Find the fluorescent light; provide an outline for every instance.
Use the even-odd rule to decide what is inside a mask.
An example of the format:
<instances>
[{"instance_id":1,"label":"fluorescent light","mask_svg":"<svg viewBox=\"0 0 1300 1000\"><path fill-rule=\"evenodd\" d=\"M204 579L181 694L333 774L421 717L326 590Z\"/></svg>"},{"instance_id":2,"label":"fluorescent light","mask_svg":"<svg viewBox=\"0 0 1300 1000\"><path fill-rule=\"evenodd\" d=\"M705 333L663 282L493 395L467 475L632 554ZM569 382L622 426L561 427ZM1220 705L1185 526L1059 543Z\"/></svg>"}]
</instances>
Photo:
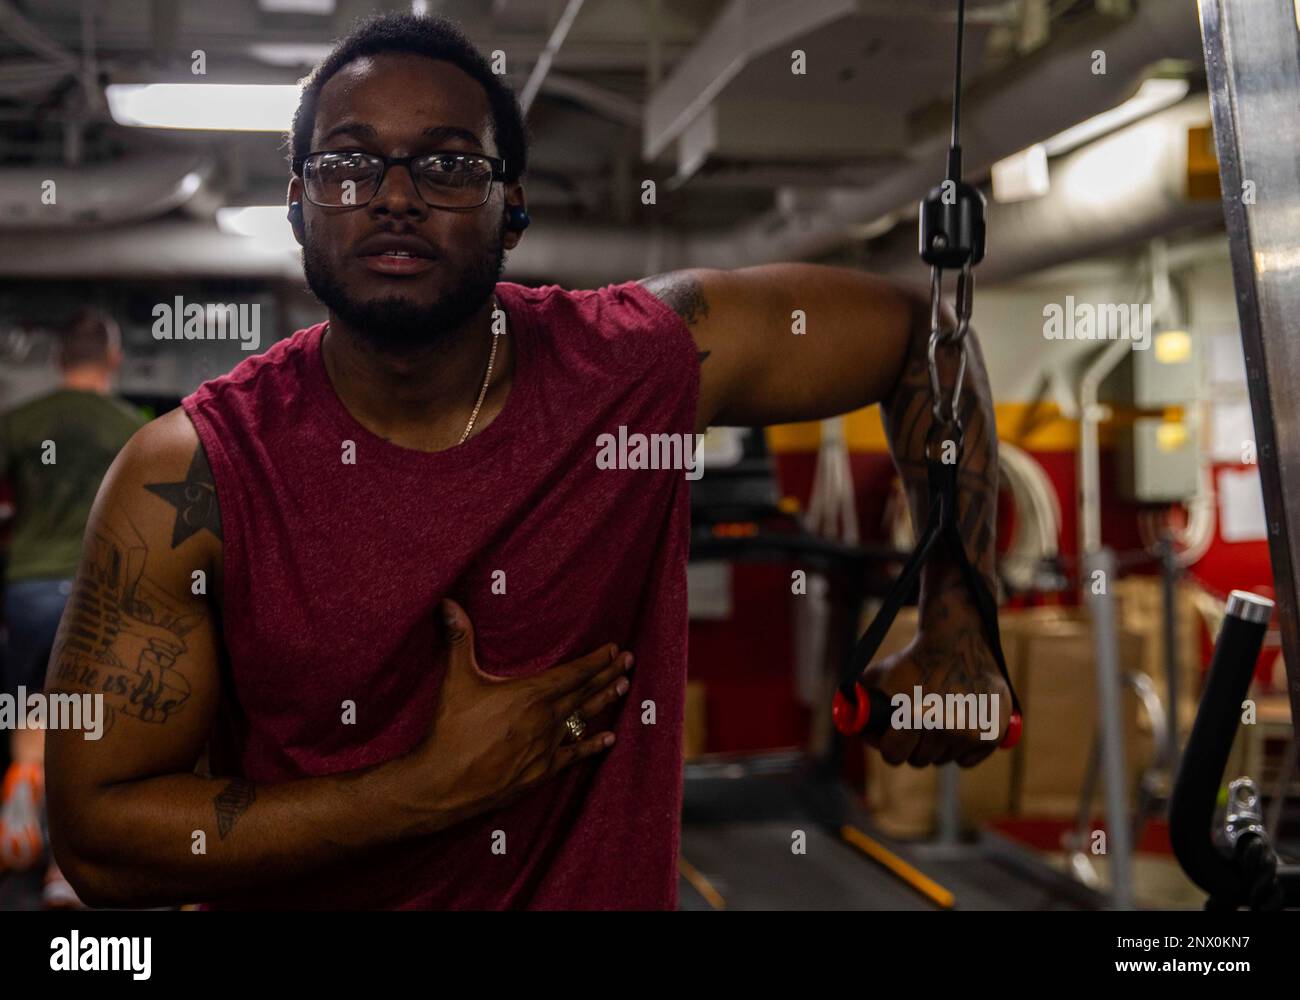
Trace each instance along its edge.
<instances>
[{"instance_id":1,"label":"fluorescent light","mask_svg":"<svg viewBox=\"0 0 1300 1000\"><path fill-rule=\"evenodd\" d=\"M255 58L267 64L284 67L313 66L326 58L333 48L328 44L304 43L280 43L259 43L250 45L248 51Z\"/></svg>"},{"instance_id":2,"label":"fluorescent light","mask_svg":"<svg viewBox=\"0 0 1300 1000\"><path fill-rule=\"evenodd\" d=\"M253 240L263 249L279 252L297 252L299 248L287 219L287 208L283 205L254 206L217 208L216 223L219 230L225 233L242 236Z\"/></svg>"},{"instance_id":3,"label":"fluorescent light","mask_svg":"<svg viewBox=\"0 0 1300 1000\"><path fill-rule=\"evenodd\" d=\"M1050 181L1046 150L1042 144L1036 144L994 164L991 171L992 189L995 201L1003 203L1028 200L1047 194L1050 189Z\"/></svg>"},{"instance_id":4,"label":"fluorescent light","mask_svg":"<svg viewBox=\"0 0 1300 1000\"><path fill-rule=\"evenodd\" d=\"M299 102L300 85L154 84L139 85L113 84L105 89L111 115L118 124L141 127L216 130L276 132L287 131Z\"/></svg>"},{"instance_id":5,"label":"fluorescent light","mask_svg":"<svg viewBox=\"0 0 1300 1000\"><path fill-rule=\"evenodd\" d=\"M1151 173L1160 162L1160 154L1169 141L1170 126L1167 122L1154 118L1130 126L1115 134L1088 146L1062 161L1053 178L1054 189L1069 203L1083 209L1113 210L1122 200L1134 198L1149 185Z\"/></svg>"},{"instance_id":6,"label":"fluorescent light","mask_svg":"<svg viewBox=\"0 0 1300 1000\"><path fill-rule=\"evenodd\" d=\"M334 12L335 0L259 0L259 6L265 11L275 13L298 13L320 15L328 15Z\"/></svg>"},{"instance_id":7,"label":"fluorescent light","mask_svg":"<svg viewBox=\"0 0 1300 1000\"><path fill-rule=\"evenodd\" d=\"M1121 104L1084 121L1043 142L1047 155L1054 156L1061 154L1126 125L1148 116L1183 99L1189 91L1189 83L1186 79L1150 78L1143 82L1133 97Z\"/></svg>"}]
</instances>

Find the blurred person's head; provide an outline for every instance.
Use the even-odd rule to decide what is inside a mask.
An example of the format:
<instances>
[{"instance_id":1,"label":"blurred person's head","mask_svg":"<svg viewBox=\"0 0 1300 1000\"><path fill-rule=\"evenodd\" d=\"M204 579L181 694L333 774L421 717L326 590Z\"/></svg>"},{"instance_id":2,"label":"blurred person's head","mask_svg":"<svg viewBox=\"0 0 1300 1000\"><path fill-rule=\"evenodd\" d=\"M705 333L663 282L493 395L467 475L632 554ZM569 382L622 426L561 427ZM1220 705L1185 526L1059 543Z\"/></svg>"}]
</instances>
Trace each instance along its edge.
<instances>
[{"instance_id":1,"label":"blurred person's head","mask_svg":"<svg viewBox=\"0 0 1300 1000\"><path fill-rule=\"evenodd\" d=\"M342 40L306 81L290 135L295 165L313 151L360 152L382 157L410 157L437 152L482 154L504 160L503 176L489 184L486 203L472 208L433 208L417 189L409 167L391 166L368 204L338 206L313 204L305 195L303 173L297 169L289 187L289 202L301 205L301 214L293 222L309 287L334 316L377 348L393 351L427 346L459 327L485 305L502 273L506 252L518 244L521 231L506 227L510 206L524 206L520 177L526 166L527 134L517 98L458 27L444 19L400 14L367 19ZM374 265L376 242L392 237L408 241L403 251L423 259L398 265Z\"/></svg>"},{"instance_id":2,"label":"blurred person's head","mask_svg":"<svg viewBox=\"0 0 1300 1000\"><path fill-rule=\"evenodd\" d=\"M57 360L66 385L107 392L123 358L119 326L111 317L96 308L82 308L58 332Z\"/></svg>"}]
</instances>

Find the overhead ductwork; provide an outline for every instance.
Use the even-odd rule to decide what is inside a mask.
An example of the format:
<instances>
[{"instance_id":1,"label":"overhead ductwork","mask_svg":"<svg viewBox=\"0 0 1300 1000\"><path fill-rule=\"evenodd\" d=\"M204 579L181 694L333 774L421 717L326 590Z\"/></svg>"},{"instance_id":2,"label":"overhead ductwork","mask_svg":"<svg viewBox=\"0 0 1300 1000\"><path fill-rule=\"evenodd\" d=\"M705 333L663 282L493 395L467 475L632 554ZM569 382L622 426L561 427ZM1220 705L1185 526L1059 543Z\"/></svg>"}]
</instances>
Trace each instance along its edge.
<instances>
[{"instance_id":1,"label":"overhead ductwork","mask_svg":"<svg viewBox=\"0 0 1300 1000\"><path fill-rule=\"evenodd\" d=\"M586 288L684 267L737 268L780 261L818 259L886 231L894 214L911 208L942 173L948 134L938 115L934 127L882 168L874 184L853 187L779 188L776 208L732 230L702 234L614 227L596 229L549 225L543 213L510 257L507 276L519 281L546 280ZM1134 93L1144 73L1159 59L1201 59L1196 7L1185 0L1144 0L1133 17L1103 34L1062 34L1005 75L972 88L963 102L962 129L967 176L982 176L992 163L1121 103ZM190 273L216 276L252 273L260 265L268 276L292 273L298 264L286 255L258 252L240 237L222 237L205 224L177 222L157 230L171 258L149 263L146 249L130 250L129 241L152 239L153 225L114 233L47 233L40 242L46 274L73 274ZM1052 254L1004 246L1009 270L1090 253L1078 233L1042 228L1039 251L1050 242ZM1172 199L1163 199L1129 221L1141 224L1130 237L1136 239L1164 226L1157 213L1182 211ZM807 16L826 26L858 5L828 0L814 5ZM0 275L32 274L30 261L13 254L0 261ZM998 207L998 232L1033 231L1033 226L1002 215ZM647 110L646 129L665 133L662 115ZM980 271L985 280L1000 268L995 249ZM1106 52L1106 73L1090 72L1096 50ZM1106 240L1128 239L1119 214ZM683 135L692 122L681 119L675 135ZM1026 205L1016 212L1040 211Z\"/></svg>"},{"instance_id":2,"label":"overhead ductwork","mask_svg":"<svg viewBox=\"0 0 1300 1000\"><path fill-rule=\"evenodd\" d=\"M129 224L158 217L188 202L200 189L212 170L208 160L191 152L150 152L108 162L71 167L51 166L0 168L0 228L26 230L76 230L72 238L80 240L82 227Z\"/></svg>"},{"instance_id":3,"label":"overhead ductwork","mask_svg":"<svg viewBox=\"0 0 1300 1000\"><path fill-rule=\"evenodd\" d=\"M1187 193L1189 128L1209 125L1209 106L1204 97L1195 97L1126 127L1050 162L1050 193L1034 199L1006 204L990 201L986 215L988 251L976 274L982 282L1005 280L1073 260L1103 254L1186 227L1222 220L1220 200L1191 200ZM910 227L893 238L885 252L867 258L867 267L877 273L924 279L929 273L918 257L915 232Z\"/></svg>"},{"instance_id":4,"label":"overhead ductwork","mask_svg":"<svg viewBox=\"0 0 1300 1000\"><path fill-rule=\"evenodd\" d=\"M210 223L171 218L142 225L77 230L5 232L3 239L8 245L22 250L0 255L0 276L11 278L93 278L116 279L185 277L303 279L301 264L296 254L264 248L249 238L220 232Z\"/></svg>"},{"instance_id":5,"label":"overhead ductwork","mask_svg":"<svg viewBox=\"0 0 1300 1000\"><path fill-rule=\"evenodd\" d=\"M1062 38L1041 49L1004 79L970 92L962 107L962 140L966 175L980 177L999 159L1044 140L1085 119L1120 104L1133 95L1149 66L1161 59L1201 60L1200 38L1195 6L1185 0L1146 0L1132 18L1101 37ZM734 268L791 259L816 259L861 240L864 228L902 207L914 205L942 175L949 136L945 123L937 123L934 131L910 146L905 162L870 187L802 193L799 212L786 216L778 209L755 221L720 236L692 240L687 247L690 256L675 266ZM1094 75L1090 70L1096 50L1105 51L1106 73Z\"/></svg>"}]
</instances>

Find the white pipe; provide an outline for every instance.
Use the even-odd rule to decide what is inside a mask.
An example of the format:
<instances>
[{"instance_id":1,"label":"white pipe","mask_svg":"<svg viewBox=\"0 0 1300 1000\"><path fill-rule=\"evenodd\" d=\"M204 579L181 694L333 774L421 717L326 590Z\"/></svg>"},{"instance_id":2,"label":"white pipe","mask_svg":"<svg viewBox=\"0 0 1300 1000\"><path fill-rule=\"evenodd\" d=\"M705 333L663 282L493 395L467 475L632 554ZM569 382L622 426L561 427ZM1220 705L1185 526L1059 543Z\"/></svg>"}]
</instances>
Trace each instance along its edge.
<instances>
[{"instance_id":1,"label":"white pipe","mask_svg":"<svg viewBox=\"0 0 1300 1000\"><path fill-rule=\"evenodd\" d=\"M1131 349L1131 341L1120 339L1110 343L1086 370L1080 384L1079 504L1080 516L1080 556L1096 553L1101 548L1099 424L1110 415L1109 407L1098 404L1098 391L1101 384Z\"/></svg>"}]
</instances>

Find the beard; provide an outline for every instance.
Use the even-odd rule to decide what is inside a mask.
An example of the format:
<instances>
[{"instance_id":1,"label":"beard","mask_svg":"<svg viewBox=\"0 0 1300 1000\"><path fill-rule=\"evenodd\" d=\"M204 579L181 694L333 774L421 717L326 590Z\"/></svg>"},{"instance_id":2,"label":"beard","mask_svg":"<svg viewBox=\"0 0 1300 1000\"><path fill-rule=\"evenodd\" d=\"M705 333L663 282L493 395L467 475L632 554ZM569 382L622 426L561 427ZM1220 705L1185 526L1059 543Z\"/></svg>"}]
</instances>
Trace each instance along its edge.
<instances>
[{"instance_id":1,"label":"beard","mask_svg":"<svg viewBox=\"0 0 1300 1000\"><path fill-rule=\"evenodd\" d=\"M309 231L302 252L304 273L309 287L317 299L370 347L384 353L402 353L427 347L447 337L478 311L491 295L505 268L504 224L491 247L467 269L454 284L451 291L430 304L419 304L397 294L361 301L349 294L329 264L320 239Z\"/></svg>"}]
</instances>

